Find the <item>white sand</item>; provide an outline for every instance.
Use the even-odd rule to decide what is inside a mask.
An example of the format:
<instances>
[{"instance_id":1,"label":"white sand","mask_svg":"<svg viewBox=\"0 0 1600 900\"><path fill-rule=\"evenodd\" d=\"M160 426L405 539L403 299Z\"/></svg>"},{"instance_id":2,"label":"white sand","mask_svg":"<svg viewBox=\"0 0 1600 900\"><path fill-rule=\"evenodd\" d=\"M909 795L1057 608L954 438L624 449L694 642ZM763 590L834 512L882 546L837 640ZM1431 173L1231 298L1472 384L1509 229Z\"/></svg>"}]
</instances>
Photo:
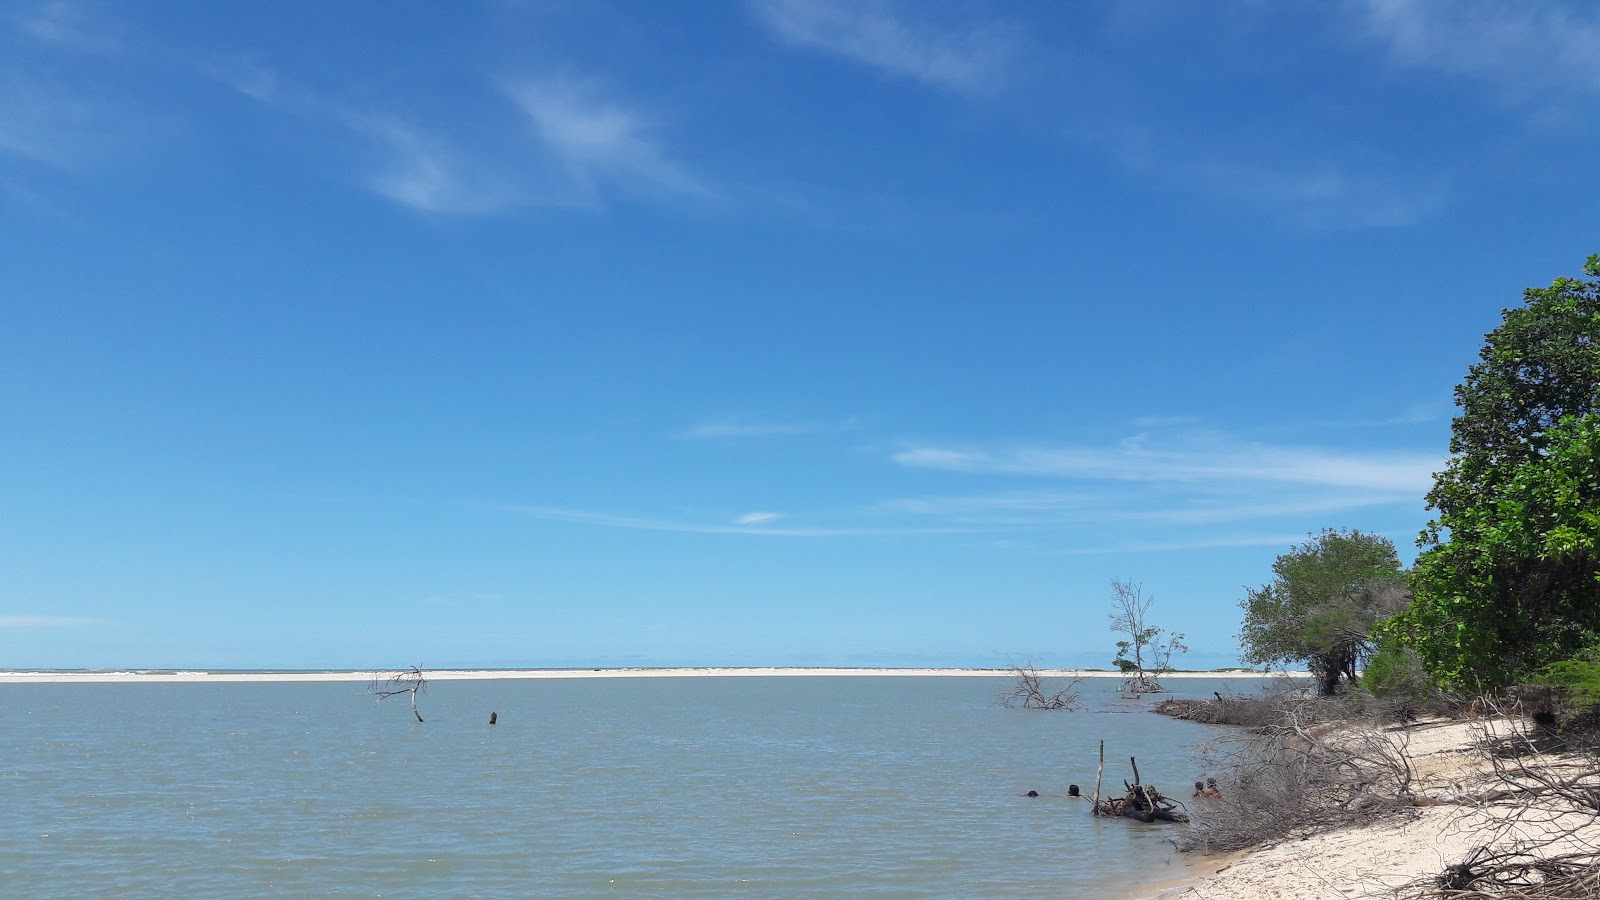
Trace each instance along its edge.
<instances>
[{"instance_id":1,"label":"white sand","mask_svg":"<svg viewBox=\"0 0 1600 900\"><path fill-rule=\"evenodd\" d=\"M425 670L429 681L460 680L679 677L806 676L898 676L906 677L973 676L1012 677L1015 672L1006 669L726 667L695 668L625 668L493 670ZM375 675L386 677L395 671L285 671L261 672L141 670L121 671L66 670L60 671L0 671L0 683L126 683L149 682L294 682L371 681ZM1177 672L1160 675L1162 679L1284 677L1285 673L1266 674L1237 670L1214 672ZM1040 670L1039 674L1049 677L1124 678L1120 672L1085 670Z\"/></svg>"},{"instance_id":2,"label":"white sand","mask_svg":"<svg viewBox=\"0 0 1600 900\"><path fill-rule=\"evenodd\" d=\"M1458 801L1462 793L1479 794L1491 784L1492 764L1473 748L1473 723L1454 723L1415 728L1408 747L1415 773L1415 791L1425 802L1444 801L1418 809L1417 818L1322 834L1214 860L1221 870L1186 886L1152 886L1139 896L1208 900L1293 900L1300 898L1390 898L1397 887L1439 873L1500 831L1511 837L1539 837L1558 822L1511 822L1515 805ZM1600 823L1589 817L1582 826L1588 840L1600 842ZM1477 724L1503 735L1512 727L1507 721ZM1195 865L1202 869L1204 856Z\"/></svg>"}]
</instances>

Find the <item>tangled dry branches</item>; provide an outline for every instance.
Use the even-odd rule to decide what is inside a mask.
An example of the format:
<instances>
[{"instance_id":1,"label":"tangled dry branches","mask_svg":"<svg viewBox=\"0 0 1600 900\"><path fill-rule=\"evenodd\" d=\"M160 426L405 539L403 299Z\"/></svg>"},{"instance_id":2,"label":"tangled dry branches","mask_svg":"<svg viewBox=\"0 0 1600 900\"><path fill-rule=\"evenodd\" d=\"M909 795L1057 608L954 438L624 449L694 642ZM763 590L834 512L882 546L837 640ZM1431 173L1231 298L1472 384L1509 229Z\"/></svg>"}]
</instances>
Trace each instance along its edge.
<instances>
[{"instance_id":1,"label":"tangled dry branches","mask_svg":"<svg viewBox=\"0 0 1600 900\"><path fill-rule=\"evenodd\" d=\"M1009 667L1016 679L1011 690L997 698L997 704L1009 708L1019 707L1027 709L1058 710L1071 710L1081 708L1079 687L1081 679L1077 677L1071 678L1064 687L1052 691L1032 660L1021 664L1013 662Z\"/></svg>"},{"instance_id":2,"label":"tangled dry branches","mask_svg":"<svg viewBox=\"0 0 1600 900\"><path fill-rule=\"evenodd\" d=\"M1414 882L1396 893L1403 900L1432 900L1438 898L1494 898L1501 900L1591 900L1600 896L1600 750L1593 741L1554 741L1537 725L1520 725L1522 717L1503 717L1509 710L1485 701L1501 730L1487 724L1478 726L1477 742L1493 769L1487 788L1462 799L1494 809L1493 826L1483 830L1473 851L1435 877Z\"/></svg>"},{"instance_id":3,"label":"tangled dry branches","mask_svg":"<svg viewBox=\"0 0 1600 900\"><path fill-rule=\"evenodd\" d=\"M1406 750L1409 734L1403 729L1383 727L1371 721L1329 723L1348 711L1338 701L1318 698L1302 700L1284 698L1273 704L1270 722L1251 729L1248 735L1223 739L1214 749L1225 786L1222 801L1198 805L1192 812L1194 827L1178 839L1181 849L1217 852L1245 849L1292 835L1304 835L1367 822L1412 808L1413 771Z\"/></svg>"},{"instance_id":4,"label":"tangled dry branches","mask_svg":"<svg viewBox=\"0 0 1600 900\"><path fill-rule=\"evenodd\" d=\"M417 707L417 694L426 690L426 676L420 664L403 671L389 675L374 674L367 693L380 701L401 694L409 694L412 713L420 724L424 721Z\"/></svg>"}]
</instances>

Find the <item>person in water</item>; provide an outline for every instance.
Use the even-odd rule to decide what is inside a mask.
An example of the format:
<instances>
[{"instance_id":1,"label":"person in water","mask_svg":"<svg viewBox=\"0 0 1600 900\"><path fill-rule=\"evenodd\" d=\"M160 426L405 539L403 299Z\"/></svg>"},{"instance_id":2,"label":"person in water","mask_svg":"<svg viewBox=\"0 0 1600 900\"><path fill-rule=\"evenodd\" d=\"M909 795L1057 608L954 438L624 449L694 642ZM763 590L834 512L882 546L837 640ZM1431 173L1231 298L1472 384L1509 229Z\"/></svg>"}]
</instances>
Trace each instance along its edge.
<instances>
[{"instance_id":1,"label":"person in water","mask_svg":"<svg viewBox=\"0 0 1600 900\"><path fill-rule=\"evenodd\" d=\"M1081 796L1079 786L1075 784L1069 784L1068 791L1068 797L1077 797Z\"/></svg>"},{"instance_id":2,"label":"person in water","mask_svg":"<svg viewBox=\"0 0 1600 900\"><path fill-rule=\"evenodd\" d=\"M1221 799L1222 796L1218 788L1214 777L1210 777L1206 779L1206 784L1204 796L1213 799Z\"/></svg>"},{"instance_id":3,"label":"person in water","mask_svg":"<svg viewBox=\"0 0 1600 900\"><path fill-rule=\"evenodd\" d=\"M1206 795L1205 784L1201 781L1196 781L1194 784L1194 791L1192 795L1193 798L1204 798Z\"/></svg>"}]
</instances>

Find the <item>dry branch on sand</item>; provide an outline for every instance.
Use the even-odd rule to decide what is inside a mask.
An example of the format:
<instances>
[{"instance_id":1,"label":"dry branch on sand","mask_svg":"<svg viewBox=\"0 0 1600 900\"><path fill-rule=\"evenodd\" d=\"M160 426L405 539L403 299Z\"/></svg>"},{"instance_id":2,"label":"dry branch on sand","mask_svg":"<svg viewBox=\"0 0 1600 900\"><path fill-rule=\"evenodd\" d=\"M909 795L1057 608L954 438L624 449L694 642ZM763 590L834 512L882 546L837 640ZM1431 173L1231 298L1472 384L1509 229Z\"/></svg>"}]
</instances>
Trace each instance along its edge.
<instances>
[{"instance_id":1,"label":"dry branch on sand","mask_svg":"<svg viewBox=\"0 0 1600 900\"><path fill-rule=\"evenodd\" d=\"M1220 739L1210 750L1224 783L1223 798L1198 806L1192 812L1193 827L1178 838L1179 848L1210 853L1245 849L1292 835L1299 836L1375 821L1413 808L1413 772L1407 752L1408 733L1402 728L1384 727L1372 722L1332 722L1341 710L1337 702L1320 699L1292 701L1286 699L1273 704L1269 723Z\"/></svg>"},{"instance_id":2,"label":"dry branch on sand","mask_svg":"<svg viewBox=\"0 0 1600 900\"><path fill-rule=\"evenodd\" d=\"M1400 900L1432 900L1438 898L1499 898L1503 900L1591 900L1600 896L1600 749L1590 735L1587 740L1566 740L1523 724L1520 718L1498 718L1506 710L1494 708L1500 729L1484 723L1475 727L1475 743L1493 772L1482 790L1461 793L1454 801L1494 809L1493 825L1476 833L1472 849L1460 860L1433 876L1417 880L1395 892Z\"/></svg>"},{"instance_id":3,"label":"dry branch on sand","mask_svg":"<svg viewBox=\"0 0 1600 900\"><path fill-rule=\"evenodd\" d=\"M1581 744L1528 723L1527 709L1479 701L1456 716L1392 726L1373 704L1319 701L1300 711L1301 728L1289 723L1236 736L1217 752L1244 767L1220 770L1225 800L1191 804L1195 825L1179 839L1192 849L1249 848L1252 852L1183 896L1197 898L1342 897L1372 900L1571 900L1600 898L1600 743L1591 735ZM1305 725L1340 706L1367 708L1367 716L1319 725Z\"/></svg>"}]
</instances>

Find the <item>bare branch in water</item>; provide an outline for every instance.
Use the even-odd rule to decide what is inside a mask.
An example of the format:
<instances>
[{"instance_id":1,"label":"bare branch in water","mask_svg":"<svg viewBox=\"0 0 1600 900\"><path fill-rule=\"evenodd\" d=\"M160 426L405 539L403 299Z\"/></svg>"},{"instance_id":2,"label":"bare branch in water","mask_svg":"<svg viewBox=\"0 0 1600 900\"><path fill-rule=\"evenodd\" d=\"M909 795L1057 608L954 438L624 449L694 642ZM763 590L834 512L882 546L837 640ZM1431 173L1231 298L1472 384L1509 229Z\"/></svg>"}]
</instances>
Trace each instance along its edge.
<instances>
[{"instance_id":1,"label":"bare branch in water","mask_svg":"<svg viewBox=\"0 0 1600 900\"><path fill-rule=\"evenodd\" d=\"M402 694L410 694L411 710L419 723L424 721L417 707L417 694L426 690L426 674L419 663L406 670L390 675L375 674L367 692L381 701L388 698Z\"/></svg>"},{"instance_id":2,"label":"bare branch in water","mask_svg":"<svg viewBox=\"0 0 1600 900\"><path fill-rule=\"evenodd\" d=\"M1008 668L1017 678L1011 691L1000 696L996 701L1002 706L1009 708L1021 707L1026 709L1069 710L1081 708L1079 687L1081 679L1073 676L1061 689L1051 690L1032 660L1020 664L1013 661Z\"/></svg>"}]
</instances>

